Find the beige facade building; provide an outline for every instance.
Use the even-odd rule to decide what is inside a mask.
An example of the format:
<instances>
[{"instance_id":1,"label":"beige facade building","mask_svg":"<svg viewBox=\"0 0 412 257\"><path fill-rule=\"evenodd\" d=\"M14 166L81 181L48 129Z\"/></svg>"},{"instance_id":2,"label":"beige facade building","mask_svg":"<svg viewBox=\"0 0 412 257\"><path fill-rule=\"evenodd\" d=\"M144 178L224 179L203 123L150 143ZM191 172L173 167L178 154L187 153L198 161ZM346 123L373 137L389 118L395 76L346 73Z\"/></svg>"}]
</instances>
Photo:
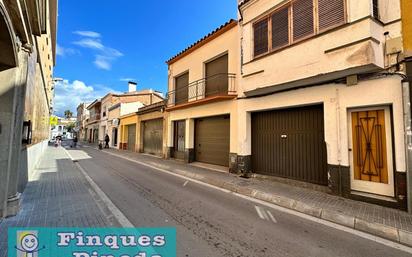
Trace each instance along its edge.
<instances>
[{"instance_id":1,"label":"beige facade building","mask_svg":"<svg viewBox=\"0 0 412 257\"><path fill-rule=\"evenodd\" d=\"M86 141L90 143L94 143L98 144L99 142L99 127L101 116L101 107L102 103L100 99L96 99L95 101L88 106L87 107L88 113L89 111L89 116L86 120L86 131L87 139Z\"/></svg>"},{"instance_id":2,"label":"beige facade building","mask_svg":"<svg viewBox=\"0 0 412 257\"><path fill-rule=\"evenodd\" d=\"M239 29L237 21L231 20L174 57L167 61L168 67L168 99L166 111L169 113L167 145L169 149L169 156L189 162L198 161L227 167L236 170L236 154L238 146L237 135L237 104L235 100L238 88L239 70Z\"/></svg>"},{"instance_id":3,"label":"beige facade building","mask_svg":"<svg viewBox=\"0 0 412 257\"><path fill-rule=\"evenodd\" d=\"M77 114L76 129L78 140L83 141L87 141L87 125L86 121L88 120L90 115L88 110L87 108L89 104L87 103L81 103L77 108Z\"/></svg>"},{"instance_id":4,"label":"beige facade building","mask_svg":"<svg viewBox=\"0 0 412 257\"><path fill-rule=\"evenodd\" d=\"M252 0L240 2L241 73L238 106L238 164L243 172L250 172L281 177L328 186L334 194L406 209L406 182L407 172L405 140L406 129L411 127L404 119L404 112L411 112L404 107L404 96L409 90L405 83L405 66L402 61L404 50L403 45L400 1L338 0L307 0L287 1Z\"/></svg>"},{"instance_id":5,"label":"beige facade building","mask_svg":"<svg viewBox=\"0 0 412 257\"><path fill-rule=\"evenodd\" d=\"M15 215L19 208L20 193L24 190L25 186L46 146L50 134L49 118L53 108L53 68L55 63L57 19L57 0L28 1L0 0L0 148L0 216Z\"/></svg>"}]
</instances>

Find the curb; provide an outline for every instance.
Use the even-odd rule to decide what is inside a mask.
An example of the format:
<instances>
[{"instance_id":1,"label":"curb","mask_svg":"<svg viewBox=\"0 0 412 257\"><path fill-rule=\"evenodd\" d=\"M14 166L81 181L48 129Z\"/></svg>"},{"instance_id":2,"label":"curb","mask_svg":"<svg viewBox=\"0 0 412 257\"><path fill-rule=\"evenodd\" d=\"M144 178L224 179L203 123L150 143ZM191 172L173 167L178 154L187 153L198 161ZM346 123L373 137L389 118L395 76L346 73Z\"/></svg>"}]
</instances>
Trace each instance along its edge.
<instances>
[{"instance_id":1,"label":"curb","mask_svg":"<svg viewBox=\"0 0 412 257\"><path fill-rule=\"evenodd\" d=\"M377 223L372 222L349 215L334 211L314 206L282 196L267 193L263 191L253 189L235 184L231 182L224 182L206 177L198 174L182 170L176 170L167 165L158 165L154 163L151 163L152 166L168 170L179 175L192 179L239 194L267 202L317 218L347 227L356 230L363 232L411 247L412 247L412 232L411 232ZM131 158L126 156L115 155L125 158Z\"/></svg>"},{"instance_id":2,"label":"curb","mask_svg":"<svg viewBox=\"0 0 412 257\"><path fill-rule=\"evenodd\" d=\"M412 247L412 233L410 232L381 224L372 222L349 215L310 205L285 197L267 193L262 191L240 186L230 182L222 182L195 174L187 171L183 172L174 170L168 167L168 169L181 175L218 187L243 195L267 202L308 215L344 226L353 229L396 242L407 246Z\"/></svg>"}]
</instances>

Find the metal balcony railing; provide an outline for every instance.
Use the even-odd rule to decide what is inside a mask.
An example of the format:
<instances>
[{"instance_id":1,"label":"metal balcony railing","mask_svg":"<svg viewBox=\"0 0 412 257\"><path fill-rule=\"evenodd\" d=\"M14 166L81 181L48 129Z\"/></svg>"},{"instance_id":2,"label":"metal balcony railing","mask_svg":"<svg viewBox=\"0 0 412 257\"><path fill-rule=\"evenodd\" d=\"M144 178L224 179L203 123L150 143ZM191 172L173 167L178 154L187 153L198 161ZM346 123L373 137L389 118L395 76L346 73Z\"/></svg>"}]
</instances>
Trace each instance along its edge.
<instances>
[{"instance_id":1,"label":"metal balcony railing","mask_svg":"<svg viewBox=\"0 0 412 257\"><path fill-rule=\"evenodd\" d=\"M91 115L89 119L89 122L91 122L95 121L100 120L100 114L93 114L95 115Z\"/></svg>"},{"instance_id":2,"label":"metal balcony railing","mask_svg":"<svg viewBox=\"0 0 412 257\"><path fill-rule=\"evenodd\" d=\"M167 107L171 107L182 104L198 100L210 98L210 97L221 96L236 95L236 74L226 73L221 73L195 81L190 83L186 86L167 92Z\"/></svg>"}]
</instances>

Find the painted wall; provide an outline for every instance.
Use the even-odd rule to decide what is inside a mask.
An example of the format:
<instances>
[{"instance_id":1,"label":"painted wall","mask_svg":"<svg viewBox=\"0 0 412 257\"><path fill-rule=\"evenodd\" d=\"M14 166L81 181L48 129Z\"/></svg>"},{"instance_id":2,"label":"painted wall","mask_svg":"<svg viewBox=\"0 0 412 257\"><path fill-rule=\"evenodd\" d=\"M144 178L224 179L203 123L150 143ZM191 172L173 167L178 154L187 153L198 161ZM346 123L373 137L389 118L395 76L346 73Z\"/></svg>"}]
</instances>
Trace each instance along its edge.
<instances>
[{"instance_id":1,"label":"painted wall","mask_svg":"<svg viewBox=\"0 0 412 257\"><path fill-rule=\"evenodd\" d=\"M122 103L120 109L120 116L121 116L133 113L133 112L137 112L141 107L146 106L141 102L132 102L130 103Z\"/></svg>"},{"instance_id":2,"label":"painted wall","mask_svg":"<svg viewBox=\"0 0 412 257\"><path fill-rule=\"evenodd\" d=\"M185 109L175 110L169 113L168 132L169 130L167 145L169 147L173 147L173 121L182 120L187 120L186 136L185 140L186 140L185 144L186 148L194 149L194 119L198 118L223 115L226 114L230 115L230 153L236 153L238 149L238 143L237 139L238 131L238 121L237 100L231 100L206 104L205 104Z\"/></svg>"},{"instance_id":3,"label":"painted wall","mask_svg":"<svg viewBox=\"0 0 412 257\"><path fill-rule=\"evenodd\" d=\"M251 155L251 112L281 108L324 103L324 111L325 139L327 147L328 162L329 164L349 166L349 157L348 146L349 140L348 129L348 109L370 106L382 106L387 105L392 106L393 114L393 128L395 151L395 161L397 171L406 171L403 117L402 95L401 82L401 78L397 76L391 77L362 81L357 85L348 87L346 84L329 84L286 92L258 98L238 100L238 148L237 153L240 155Z\"/></svg>"},{"instance_id":4,"label":"painted wall","mask_svg":"<svg viewBox=\"0 0 412 257\"><path fill-rule=\"evenodd\" d=\"M385 39L384 32L389 31L392 38L400 36L401 26L400 20L399 1L381 0L381 21L386 22L396 21L392 24L385 26L369 17L372 13L371 0L347 0L347 22L353 24L336 29L277 51L256 59L253 56L253 23L265 15L276 9L287 1L260 0L251 2L243 7L243 20L241 24L241 33L243 53L243 62L241 83L242 87L239 91L239 95L246 91L290 82L323 74L346 70L350 68L357 68L353 74L364 69L372 70L385 67L385 61L383 53L383 48ZM373 38L373 40L360 41L368 38ZM261 73L253 75L256 71ZM335 49L343 46L347 47Z\"/></svg>"},{"instance_id":5,"label":"painted wall","mask_svg":"<svg viewBox=\"0 0 412 257\"><path fill-rule=\"evenodd\" d=\"M137 119L137 115L133 114L135 115L130 115L123 117L120 118L119 135L120 133L119 142L120 143L127 143L128 141L128 126L130 125L137 124ZM136 137L135 142L137 142L137 134L138 136L137 129L137 125L136 126ZM135 149L138 149L136 143Z\"/></svg>"},{"instance_id":6,"label":"painted wall","mask_svg":"<svg viewBox=\"0 0 412 257\"><path fill-rule=\"evenodd\" d=\"M412 55L412 14L411 16L412 10L412 1L408 0L402 0L402 27L403 37L404 49L406 53L406 56L411 57Z\"/></svg>"},{"instance_id":7,"label":"painted wall","mask_svg":"<svg viewBox=\"0 0 412 257\"><path fill-rule=\"evenodd\" d=\"M137 140L138 150L139 152L143 152L143 135L142 122L150 120L159 119L163 119L163 157L166 158L167 156L167 149L168 129L169 113L165 112L156 111L154 112L148 113L141 115L137 115L137 124L136 128L137 132Z\"/></svg>"},{"instance_id":8,"label":"painted wall","mask_svg":"<svg viewBox=\"0 0 412 257\"><path fill-rule=\"evenodd\" d=\"M197 49L188 55L169 65L168 78L168 90L170 91L174 90L174 78L179 75L189 70L189 83L201 79L205 77L205 63L227 52L228 54L228 72L230 73L239 74L239 41L238 35L239 29L237 25L235 27L226 32L218 37Z\"/></svg>"}]
</instances>

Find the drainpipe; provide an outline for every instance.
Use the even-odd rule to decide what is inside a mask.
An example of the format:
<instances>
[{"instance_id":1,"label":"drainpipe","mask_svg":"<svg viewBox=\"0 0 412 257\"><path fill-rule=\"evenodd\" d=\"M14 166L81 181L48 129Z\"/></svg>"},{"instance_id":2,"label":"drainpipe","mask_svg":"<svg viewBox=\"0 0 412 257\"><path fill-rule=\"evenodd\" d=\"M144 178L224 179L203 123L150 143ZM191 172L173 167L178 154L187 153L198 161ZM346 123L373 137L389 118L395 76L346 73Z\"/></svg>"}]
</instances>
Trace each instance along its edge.
<instances>
[{"instance_id":1,"label":"drainpipe","mask_svg":"<svg viewBox=\"0 0 412 257\"><path fill-rule=\"evenodd\" d=\"M339 195L342 196L342 191L343 191L342 187L342 183L341 158L341 148L340 121L340 113L341 109L340 104L340 99L339 90L337 87L336 92L336 121L337 129L336 133L337 139L337 146L338 154L337 158L338 164L339 186Z\"/></svg>"},{"instance_id":2,"label":"drainpipe","mask_svg":"<svg viewBox=\"0 0 412 257\"><path fill-rule=\"evenodd\" d=\"M410 88L410 82L405 78L402 82L403 105L404 115L405 142L406 146L406 166L407 188L407 208L409 213L412 214L412 171L410 170L412 167L412 134L411 121L412 123L411 115L411 111Z\"/></svg>"}]
</instances>

